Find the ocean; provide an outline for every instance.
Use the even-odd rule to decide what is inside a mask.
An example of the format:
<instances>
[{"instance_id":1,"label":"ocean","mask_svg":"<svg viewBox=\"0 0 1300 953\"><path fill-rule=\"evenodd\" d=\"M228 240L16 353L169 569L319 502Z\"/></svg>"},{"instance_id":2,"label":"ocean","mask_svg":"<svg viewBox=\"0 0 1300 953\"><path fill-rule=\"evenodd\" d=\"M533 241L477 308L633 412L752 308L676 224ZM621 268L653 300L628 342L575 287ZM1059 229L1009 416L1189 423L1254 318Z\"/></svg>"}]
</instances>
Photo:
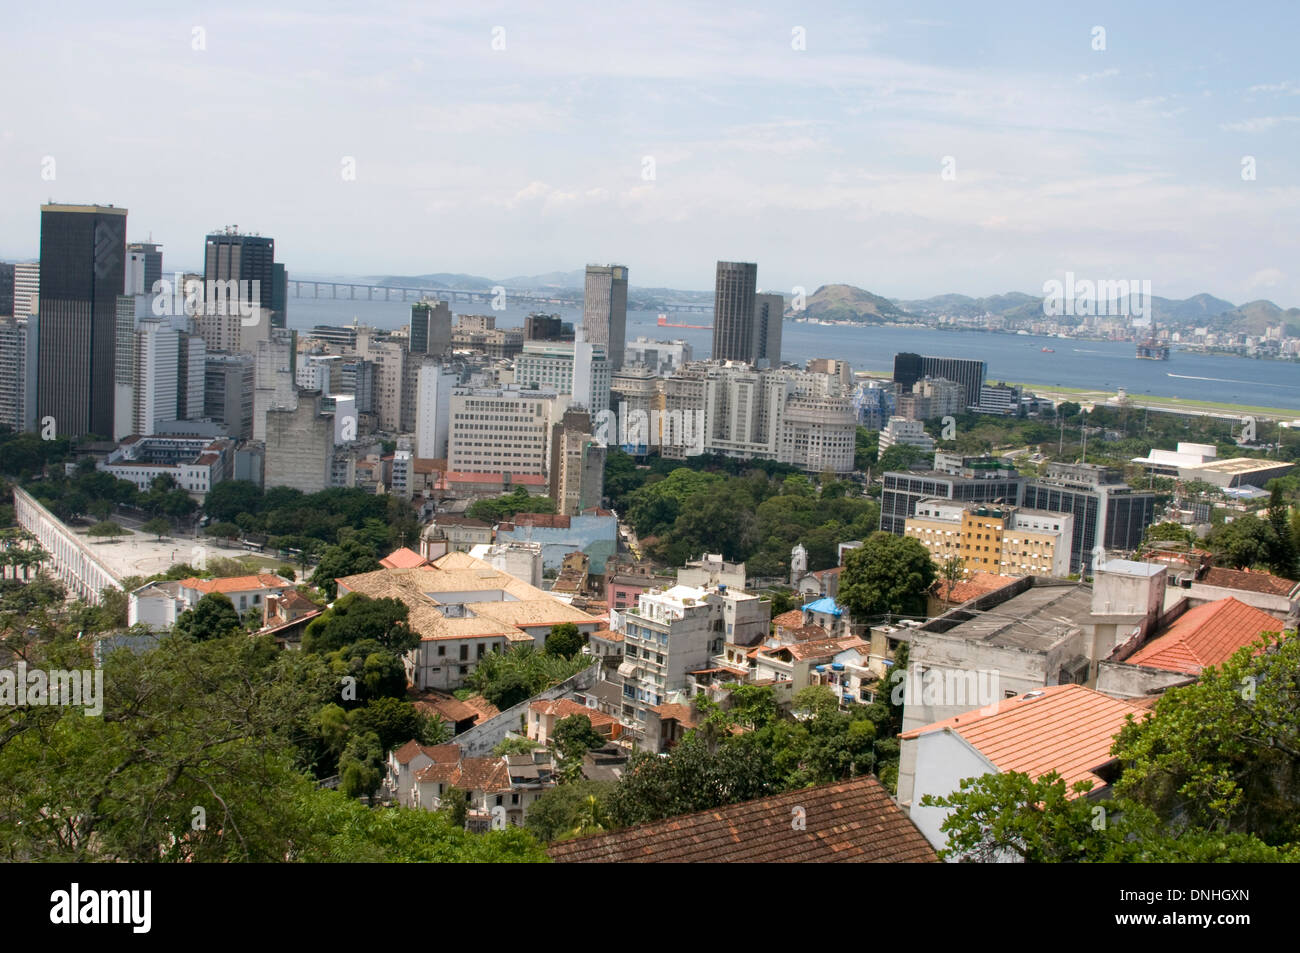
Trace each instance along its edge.
<instances>
[{"instance_id":1,"label":"ocean","mask_svg":"<svg viewBox=\"0 0 1300 953\"><path fill-rule=\"evenodd\" d=\"M865 326L857 327L826 326L786 321L783 328L782 357L800 364L812 358L829 357L846 360L856 370L890 372L897 351L985 360L989 381L1008 380L1046 387L1054 386L1112 391L1122 388L1133 394L1300 410L1300 364L1175 351L1167 362L1137 360L1132 343L1087 341L976 331L942 331L925 328ZM289 297L287 307L290 327L304 332L317 324L340 325L354 320L382 328L395 328L408 323L411 302ZM712 334L708 329L660 328L654 312L629 312L626 333L629 341L638 336L662 340L680 339L692 344L697 360L709 357ZM496 314L499 327L519 327L533 307L512 305L508 297L506 309L492 313L485 304L454 303L453 312L471 311ZM711 324L711 314L670 314L668 320L688 324ZM580 309L551 306L548 310L578 324Z\"/></svg>"}]
</instances>

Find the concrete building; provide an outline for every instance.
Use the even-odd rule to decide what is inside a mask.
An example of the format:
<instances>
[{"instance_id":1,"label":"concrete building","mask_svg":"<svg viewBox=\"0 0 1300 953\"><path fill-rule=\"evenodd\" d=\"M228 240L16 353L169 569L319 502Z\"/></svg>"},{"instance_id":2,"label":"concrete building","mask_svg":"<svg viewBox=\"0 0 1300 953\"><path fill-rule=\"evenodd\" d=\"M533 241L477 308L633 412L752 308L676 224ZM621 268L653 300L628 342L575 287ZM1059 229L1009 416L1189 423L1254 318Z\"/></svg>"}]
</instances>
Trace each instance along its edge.
<instances>
[{"instance_id":1,"label":"concrete building","mask_svg":"<svg viewBox=\"0 0 1300 953\"><path fill-rule=\"evenodd\" d=\"M297 405L298 354L296 344L296 332L275 330L267 338L257 341L252 350L254 366L253 417L252 434L254 439L265 440L266 414L270 409L294 409ZM303 379L319 381L320 373L307 373Z\"/></svg>"},{"instance_id":2,"label":"concrete building","mask_svg":"<svg viewBox=\"0 0 1300 953\"><path fill-rule=\"evenodd\" d=\"M900 393L896 402L898 415L912 421L921 421L966 413L967 392L963 385L940 378L927 378L915 381L909 392Z\"/></svg>"},{"instance_id":3,"label":"concrete building","mask_svg":"<svg viewBox=\"0 0 1300 953\"><path fill-rule=\"evenodd\" d=\"M416 456L423 459L447 459L448 451L452 391L460 382L460 375L454 370L426 359L417 369L416 418Z\"/></svg>"},{"instance_id":4,"label":"concrete building","mask_svg":"<svg viewBox=\"0 0 1300 953\"><path fill-rule=\"evenodd\" d=\"M902 416L894 416L889 419L888 423L880 432L878 438L878 451L881 455L892 446L900 444L918 447L928 453L934 451L935 441L924 429L923 418L909 418Z\"/></svg>"},{"instance_id":5,"label":"concrete building","mask_svg":"<svg viewBox=\"0 0 1300 953\"><path fill-rule=\"evenodd\" d=\"M504 652L514 644L529 644L541 650L552 626L571 622L586 634L599 628L598 620L541 590L464 553L451 553L435 559L431 565L408 569L385 569L338 579L338 595L357 592L376 598L397 598L408 606L410 627L420 636L421 644L406 659L408 676L418 691L431 688L449 691L460 688L476 666L490 651Z\"/></svg>"},{"instance_id":6,"label":"concrete building","mask_svg":"<svg viewBox=\"0 0 1300 953\"><path fill-rule=\"evenodd\" d=\"M450 346L452 317L449 302L423 300L412 305L409 332L409 349L412 354L425 354L440 359Z\"/></svg>"},{"instance_id":7,"label":"concrete building","mask_svg":"<svg viewBox=\"0 0 1300 953\"><path fill-rule=\"evenodd\" d=\"M619 369L623 363L625 349L628 272L626 267L618 265L587 265L585 279L582 337L591 344L601 346L608 358L611 371Z\"/></svg>"},{"instance_id":8,"label":"concrete building","mask_svg":"<svg viewBox=\"0 0 1300 953\"><path fill-rule=\"evenodd\" d=\"M1070 554L1073 535L1073 515L1024 509L1016 506L981 503L959 503L941 499L919 501L914 515L906 520L904 535L915 539L927 548L936 564L943 565L948 558L957 557L964 561L967 573L986 572L1007 576L1038 575L1064 578L1070 574Z\"/></svg>"},{"instance_id":9,"label":"concrete building","mask_svg":"<svg viewBox=\"0 0 1300 953\"><path fill-rule=\"evenodd\" d=\"M625 370L630 365L640 365L648 369L653 376L664 376L681 368L686 364L694 360L693 348L688 342L681 340L664 341L652 340L641 335L626 345L623 367Z\"/></svg>"},{"instance_id":10,"label":"concrete building","mask_svg":"<svg viewBox=\"0 0 1300 953\"><path fill-rule=\"evenodd\" d=\"M206 353L204 361L204 406L203 416L220 424L229 436L240 439L254 438L255 363L251 355Z\"/></svg>"},{"instance_id":11,"label":"concrete building","mask_svg":"<svg viewBox=\"0 0 1300 953\"><path fill-rule=\"evenodd\" d=\"M269 409L266 414L265 486L269 488L288 485L307 493L319 492L331 484L331 465L334 448L334 414L322 411L322 395L317 391L300 391L295 409Z\"/></svg>"},{"instance_id":12,"label":"concrete building","mask_svg":"<svg viewBox=\"0 0 1300 953\"><path fill-rule=\"evenodd\" d=\"M779 366L781 362L781 346L785 303L782 295L757 293L754 300L754 324L753 351L750 361L755 367L768 366Z\"/></svg>"},{"instance_id":13,"label":"concrete building","mask_svg":"<svg viewBox=\"0 0 1300 953\"><path fill-rule=\"evenodd\" d=\"M578 515L588 509L599 506L602 502L604 469L606 449L592 434L591 415L581 410L566 410L560 421L553 425L550 440L550 452L548 494L555 502L557 513L572 516Z\"/></svg>"},{"instance_id":14,"label":"concrete building","mask_svg":"<svg viewBox=\"0 0 1300 953\"><path fill-rule=\"evenodd\" d=\"M594 416L610 408L611 368L604 345L578 342L528 342L515 360L515 384L522 389L536 387L570 395L574 402Z\"/></svg>"},{"instance_id":15,"label":"concrete building","mask_svg":"<svg viewBox=\"0 0 1300 953\"><path fill-rule=\"evenodd\" d=\"M553 390L522 390L514 386L495 388L457 387L452 390L449 409L450 415L447 459L449 471L476 473L510 473L545 476L549 453L549 433L557 412L558 393Z\"/></svg>"},{"instance_id":16,"label":"concrete building","mask_svg":"<svg viewBox=\"0 0 1300 953\"><path fill-rule=\"evenodd\" d=\"M1052 463L1047 467L1046 475L1025 484L1022 499L1024 506L1045 511L1072 513L1074 520L1070 571L1089 574L1099 554L1132 552L1138 549L1146 529L1154 519L1155 499L1152 493L1135 491L1124 481L1121 471L1091 464Z\"/></svg>"},{"instance_id":17,"label":"concrete building","mask_svg":"<svg viewBox=\"0 0 1300 953\"><path fill-rule=\"evenodd\" d=\"M690 672L707 668L712 657L721 653L725 642L749 645L757 644L767 636L770 619L770 603L752 594L724 587L708 588L676 585L664 590L652 590L639 596L637 606L621 616L626 658L617 670L623 679L622 723L644 732L648 708L669 702L669 694L686 690Z\"/></svg>"},{"instance_id":18,"label":"concrete building","mask_svg":"<svg viewBox=\"0 0 1300 953\"><path fill-rule=\"evenodd\" d=\"M37 318L26 316L0 317L0 428L7 427L16 432L36 430L36 372L38 355L37 346Z\"/></svg>"},{"instance_id":19,"label":"concrete building","mask_svg":"<svg viewBox=\"0 0 1300 953\"><path fill-rule=\"evenodd\" d=\"M606 561L617 552L618 527L617 520L611 511L592 509L576 515L519 513L510 521L498 524L495 536L497 543L515 542L536 543L542 546L544 568L558 571L568 555L582 551L589 559L589 570L593 573L604 573Z\"/></svg>"},{"instance_id":20,"label":"concrete building","mask_svg":"<svg viewBox=\"0 0 1300 953\"><path fill-rule=\"evenodd\" d=\"M234 441L227 439L160 434L129 435L97 467L117 478L134 483L141 492L149 490L157 476L170 475L179 487L200 499L215 485L223 480L232 478L234 469Z\"/></svg>"},{"instance_id":21,"label":"concrete building","mask_svg":"<svg viewBox=\"0 0 1300 953\"><path fill-rule=\"evenodd\" d=\"M40 268L39 261L29 263L16 263L13 267L14 274L13 283L13 305L12 316L17 317L30 317L39 314Z\"/></svg>"},{"instance_id":22,"label":"concrete building","mask_svg":"<svg viewBox=\"0 0 1300 953\"><path fill-rule=\"evenodd\" d=\"M934 469L884 473L881 500L881 529L899 536L905 532L907 519L915 515L917 504L925 498L963 502L986 502L1019 505L1025 481L1011 465L1000 459L989 457L973 457L936 453Z\"/></svg>"}]
</instances>

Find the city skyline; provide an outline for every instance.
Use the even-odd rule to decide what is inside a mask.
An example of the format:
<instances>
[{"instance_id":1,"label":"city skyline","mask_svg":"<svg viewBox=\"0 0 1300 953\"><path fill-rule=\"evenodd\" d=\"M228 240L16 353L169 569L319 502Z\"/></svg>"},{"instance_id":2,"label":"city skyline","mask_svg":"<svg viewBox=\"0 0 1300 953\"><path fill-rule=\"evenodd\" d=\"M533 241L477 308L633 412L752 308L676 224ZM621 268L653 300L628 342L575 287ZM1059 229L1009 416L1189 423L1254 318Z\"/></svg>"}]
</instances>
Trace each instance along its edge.
<instances>
[{"instance_id":1,"label":"city skyline","mask_svg":"<svg viewBox=\"0 0 1300 953\"><path fill-rule=\"evenodd\" d=\"M160 8L121 16L88 6L58 24L66 80L39 104L18 101L0 143L0 259L30 259L37 251L35 206L45 200L112 202L133 209L134 242L153 235L177 267L198 269L197 236L228 220L277 239L277 256L303 274L540 274L592 260L627 262L645 286L707 290L716 259L761 261L774 291L843 281L895 298L1034 291L1065 272L1150 278L1156 295L1180 298L1206 290L1238 302L1268 297L1287 307L1300 302L1300 276L1294 268L1299 83L1284 68L1290 9L1272 4L1251 19L1162 5L1138 11L1102 2L1081 15L1025 7L1018 17L881 4L866 16L835 3L790 15L768 11L737 19L679 6L634 31L616 9L586 13L576 31L563 16L493 5L471 16L386 6L357 17L292 7L274 12L237 3L195 18ZM50 15L37 8L11 24L14 50L1 68L12 78L37 69ZM153 95L109 113L87 111L75 96L92 81L147 84ZM257 148L195 150L218 127ZM79 50L107 42L117 57L78 57ZM80 142L98 137L108 146L89 158ZM424 146L451 139L443 159Z\"/></svg>"}]
</instances>

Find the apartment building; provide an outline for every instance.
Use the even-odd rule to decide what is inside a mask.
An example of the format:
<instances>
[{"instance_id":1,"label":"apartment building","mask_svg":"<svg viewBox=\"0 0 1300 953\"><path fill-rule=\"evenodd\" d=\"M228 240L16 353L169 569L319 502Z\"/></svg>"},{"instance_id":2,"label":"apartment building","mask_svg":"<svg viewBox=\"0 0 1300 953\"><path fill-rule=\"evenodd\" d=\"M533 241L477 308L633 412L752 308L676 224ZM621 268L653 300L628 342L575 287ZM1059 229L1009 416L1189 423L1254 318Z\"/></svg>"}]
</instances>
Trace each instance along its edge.
<instances>
[{"instance_id":1,"label":"apartment building","mask_svg":"<svg viewBox=\"0 0 1300 953\"><path fill-rule=\"evenodd\" d=\"M953 557L963 559L968 573L986 572L1009 576L1030 575L1064 577L1070 574L1070 548L1073 535L1073 516L1068 513L1052 513L1006 505L958 503L942 499L929 499L918 502L915 515L906 520L904 535L915 539L929 550L935 562L941 564Z\"/></svg>"},{"instance_id":2,"label":"apartment building","mask_svg":"<svg viewBox=\"0 0 1300 953\"><path fill-rule=\"evenodd\" d=\"M558 392L546 389L522 390L516 386L497 387L459 387L452 390L449 410L448 471L468 473L504 473L545 476L547 470L550 427L557 414Z\"/></svg>"}]
</instances>

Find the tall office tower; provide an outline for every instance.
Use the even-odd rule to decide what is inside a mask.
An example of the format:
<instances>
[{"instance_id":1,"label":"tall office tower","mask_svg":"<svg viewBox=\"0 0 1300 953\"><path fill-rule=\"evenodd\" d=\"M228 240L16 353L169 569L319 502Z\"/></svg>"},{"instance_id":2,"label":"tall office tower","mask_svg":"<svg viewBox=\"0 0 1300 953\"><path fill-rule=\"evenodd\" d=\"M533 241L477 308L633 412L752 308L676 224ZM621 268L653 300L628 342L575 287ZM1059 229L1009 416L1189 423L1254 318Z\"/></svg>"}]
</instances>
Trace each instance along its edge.
<instances>
[{"instance_id":1,"label":"tall office tower","mask_svg":"<svg viewBox=\"0 0 1300 953\"><path fill-rule=\"evenodd\" d=\"M967 406L979 406L986 370L986 363L979 360L925 356L907 352L895 354L893 381L900 385L899 393L911 392L913 384L927 377L940 378L960 384L964 388Z\"/></svg>"},{"instance_id":2,"label":"tall office tower","mask_svg":"<svg viewBox=\"0 0 1300 953\"><path fill-rule=\"evenodd\" d=\"M780 360L784 307L784 297L779 294L761 294L755 294L754 311L754 346L753 357L750 362L757 366L762 366L760 362L766 361L768 366L779 366Z\"/></svg>"},{"instance_id":3,"label":"tall office tower","mask_svg":"<svg viewBox=\"0 0 1300 953\"><path fill-rule=\"evenodd\" d=\"M178 331L177 384L176 420L197 420L204 417L205 404L206 344L197 334L186 331Z\"/></svg>"},{"instance_id":4,"label":"tall office tower","mask_svg":"<svg viewBox=\"0 0 1300 953\"><path fill-rule=\"evenodd\" d=\"M118 441L135 432L136 396L136 338L137 316L151 316L147 309L141 309L138 296L132 294L125 294L117 297L115 311L114 407L113 440ZM127 286L132 285L128 267Z\"/></svg>"},{"instance_id":5,"label":"tall office tower","mask_svg":"<svg viewBox=\"0 0 1300 953\"><path fill-rule=\"evenodd\" d=\"M273 312L275 303L274 239L240 233L232 226L218 233L206 235L204 275L205 292L212 287L209 282L247 281L247 285L238 286L241 300L260 305L264 311ZM205 307L210 308L213 303L205 300Z\"/></svg>"},{"instance_id":6,"label":"tall office tower","mask_svg":"<svg viewBox=\"0 0 1300 953\"><path fill-rule=\"evenodd\" d=\"M600 505L603 492L603 474L606 450L592 435L592 416L584 411L571 409L563 413L561 420L552 425L548 474L548 495L554 500L557 514L573 516L580 515L586 509Z\"/></svg>"},{"instance_id":7,"label":"tall office tower","mask_svg":"<svg viewBox=\"0 0 1300 953\"><path fill-rule=\"evenodd\" d=\"M0 317L8 317L14 315L14 279L15 273L13 264L0 263Z\"/></svg>"},{"instance_id":8,"label":"tall office tower","mask_svg":"<svg viewBox=\"0 0 1300 953\"><path fill-rule=\"evenodd\" d=\"M627 268L619 265L588 265L586 269L583 323L583 336L588 343L602 345L611 363L611 370L618 370L622 365L626 340L626 321L628 282Z\"/></svg>"},{"instance_id":9,"label":"tall office tower","mask_svg":"<svg viewBox=\"0 0 1300 953\"><path fill-rule=\"evenodd\" d=\"M78 436L90 433L111 437L114 423L114 388L117 298L124 291L126 209L105 206L47 205L41 207L40 308L41 315L38 348L37 417L52 417L58 436Z\"/></svg>"},{"instance_id":10,"label":"tall office tower","mask_svg":"<svg viewBox=\"0 0 1300 953\"><path fill-rule=\"evenodd\" d=\"M252 355L210 354L205 359L204 404L204 416L224 426L226 435L236 439L246 439L253 436L255 366Z\"/></svg>"},{"instance_id":11,"label":"tall office tower","mask_svg":"<svg viewBox=\"0 0 1300 953\"><path fill-rule=\"evenodd\" d=\"M436 358L441 357L451 344L451 322L452 318L449 304L445 301L423 300L412 305L410 324L409 349L411 353L420 355L427 354Z\"/></svg>"},{"instance_id":12,"label":"tall office tower","mask_svg":"<svg viewBox=\"0 0 1300 953\"><path fill-rule=\"evenodd\" d=\"M266 413L273 409L291 409L297 405L297 371L296 332L276 328L270 338L258 341L252 352L255 369L253 376L254 397L253 401L252 434L254 440L265 440Z\"/></svg>"},{"instance_id":13,"label":"tall office tower","mask_svg":"<svg viewBox=\"0 0 1300 953\"><path fill-rule=\"evenodd\" d=\"M416 456L425 459L446 459L448 451L450 402L452 389L459 385L459 376L454 370L442 366L427 357L420 365L417 372L416 421Z\"/></svg>"},{"instance_id":14,"label":"tall office tower","mask_svg":"<svg viewBox=\"0 0 1300 953\"><path fill-rule=\"evenodd\" d=\"M137 320L135 335L135 382L133 424L131 432L142 435L157 433L159 424L176 419L177 391L178 332L165 320L153 317Z\"/></svg>"},{"instance_id":15,"label":"tall office tower","mask_svg":"<svg viewBox=\"0 0 1300 953\"><path fill-rule=\"evenodd\" d=\"M712 359L752 362L755 354L755 322L754 317L757 264L718 261L716 273Z\"/></svg>"},{"instance_id":16,"label":"tall office tower","mask_svg":"<svg viewBox=\"0 0 1300 953\"><path fill-rule=\"evenodd\" d=\"M575 336L571 324L562 321L561 316L557 314L532 313L526 316L524 326L524 342L535 341L572 341Z\"/></svg>"},{"instance_id":17,"label":"tall office tower","mask_svg":"<svg viewBox=\"0 0 1300 953\"><path fill-rule=\"evenodd\" d=\"M20 263L14 265L13 315L17 317L30 316L38 313L39 283L40 266L38 262Z\"/></svg>"},{"instance_id":18,"label":"tall office tower","mask_svg":"<svg viewBox=\"0 0 1300 953\"><path fill-rule=\"evenodd\" d=\"M0 432L7 428L16 432L34 430L35 374L28 372L36 366L36 318L21 316L0 316Z\"/></svg>"},{"instance_id":19,"label":"tall office tower","mask_svg":"<svg viewBox=\"0 0 1300 953\"><path fill-rule=\"evenodd\" d=\"M271 326L277 328L287 328L287 272L283 263L272 263L272 315Z\"/></svg>"},{"instance_id":20,"label":"tall office tower","mask_svg":"<svg viewBox=\"0 0 1300 953\"><path fill-rule=\"evenodd\" d=\"M150 242L133 242L127 244L128 268L125 294L152 294L155 285L162 277L162 245Z\"/></svg>"}]
</instances>

